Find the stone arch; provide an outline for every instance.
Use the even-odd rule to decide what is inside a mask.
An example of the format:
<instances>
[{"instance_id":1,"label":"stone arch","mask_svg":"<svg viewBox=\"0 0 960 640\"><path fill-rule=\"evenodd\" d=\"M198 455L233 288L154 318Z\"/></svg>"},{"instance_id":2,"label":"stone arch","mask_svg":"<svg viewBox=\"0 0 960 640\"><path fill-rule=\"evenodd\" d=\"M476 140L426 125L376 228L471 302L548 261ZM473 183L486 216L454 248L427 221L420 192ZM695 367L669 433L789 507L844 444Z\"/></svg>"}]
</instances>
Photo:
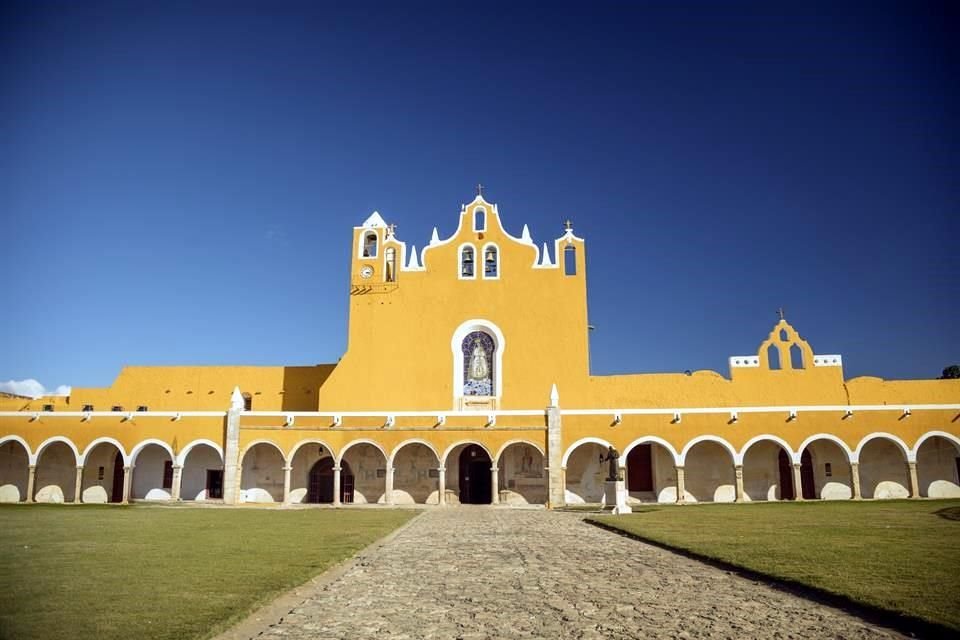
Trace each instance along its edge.
<instances>
[{"instance_id":1,"label":"stone arch","mask_svg":"<svg viewBox=\"0 0 960 640\"><path fill-rule=\"evenodd\" d=\"M461 446L474 444L479 446L485 450L488 456L493 460L495 460L488 447L481 442L474 440L464 439L466 440L460 440L452 444L445 449L441 458L441 463L443 467L448 467L449 456L454 450Z\"/></svg>"},{"instance_id":2,"label":"stone arch","mask_svg":"<svg viewBox=\"0 0 960 640\"><path fill-rule=\"evenodd\" d=\"M639 503L655 501L661 503L676 503L676 467L678 463L679 455L671 443L657 436L648 435L636 439L625 447L620 459L620 466L625 469L625 480L630 502Z\"/></svg>"},{"instance_id":3,"label":"stone arch","mask_svg":"<svg viewBox=\"0 0 960 640\"><path fill-rule=\"evenodd\" d=\"M461 485L461 480L464 480L461 470L461 455L473 446L477 447L476 451L482 452L490 462L490 469L492 470L495 459L491 450L483 443L477 440L464 439L456 442L447 447L444 451L441 458L441 466L444 470L445 488L445 503L452 505L461 504L461 493L468 493L471 487L467 484ZM492 476L489 472L486 479L486 487L492 486ZM493 496L492 487L488 492L492 502ZM482 489L477 483L477 496ZM483 482L483 479L476 479L475 483Z\"/></svg>"},{"instance_id":4,"label":"stone arch","mask_svg":"<svg viewBox=\"0 0 960 640\"><path fill-rule=\"evenodd\" d=\"M37 448L32 457L31 464L36 465L38 462L41 454L46 447L57 442L61 442L65 444L74 452L75 461L79 466L81 457L79 450L73 442L68 438L64 436L53 436L43 441Z\"/></svg>"},{"instance_id":5,"label":"stone arch","mask_svg":"<svg viewBox=\"0 0 960 640\"><path fill-rule=\"evenodd\" d=\"M286 456L287 464L292 464L294 458L301 447L311 444L321 445L336 460L338 459L333 448L326 442L320 439L314 438L309 438L297 442L291 449Z\"/></svg>"},{"instance_id":6,"label":"stone arch","mask_svg":"<svg viewBox=\"0 0 960 640\"><path fill-rule=\"evenodd\" d=\"M703 435L688 442L681 452L681 458L685 471L685 493L683 497L685 502L733 502L736 498L736 481L734 468L737 458L737 452L729 442L717 436Z\"/></svg>"},{"instance_id":7,"label":"stone arch","mask_svg":"<svg viewBox=\"0 0 960 640\"><path fill-rule=\"evenodd\" d=\"M200 445L207 445L217 452L221 459L221 463L223 460L223 452L220 445L208 439L197 439L192 441L182 448L181 448L176 460L178 465L182 467L184 464L191 450Z\"/></svg>"},{"instance_id":8,"label":"stone arch","mask_svg":"<svg viewBox=\"0 0 960 640\"><path fill-rule=\"evenodd\" d=\"M130 464L132 476L131 483L131 498L164 501L173 498L173 467L176 463L177 457L170 445L162 440L156 439L147 439L134 446L130 454Z\"/></svg>"},{"instance_id":9,"label":"stone arch","mask_svg":"<svg viewBox=\"0 0 960 640\"><path fill-rule=\"evenodd\" d=\"M795 490L791 463L794 457L794 452L787 442L781 438L770 434L762 434L752 438L740 449L739 462L742 466L743 488L743 501L767 501L792 499L797 495Z\"/></svg>"},{"instance_id":10,"label":"stone arch","mask_svg":"<svg viewBox=\"0 0 960 640\"><path fill-rule=\"evenodd\" d=\"M310 472L321 459L329 458L333 467L339 466L339 459L334 449L325 441L315 438L309 438L300 441L293 446L287 456L287 464L290 468L290 491L286 500L291 504L306 503L310 497Z\"/></svg>"},{"instance_id":11,"label":"stone arch","mask_svg":"<svg viewBox=\"0 0 960 640\"><path fill-rule=\"evenodd\" d=\"M13 503L27 499L27 493L31 455L29 446L23 438L13 435L0 437L0 503Z\"/></svg>"},{"instance_id":12,"label":"stone arch","mask_svg":"<svg viewBox=\"0 0 960 640\"><path fill-rule=\"evenodd\" d=\"M809 454L811 468L808 474L808 480L812 478L813 485L812 490L813 496L822 500L843 500L853 498L853 483L851 471L851 463L856 461L856 455L842 439L832 434L820 433L806 438L794 454L793 465L804 464L804 453ZM810 491L805 482L804 487L794 487L797 494L802 496L802 490Z\"/></svg>"},{"instance_id":13,"label":"stone arch","mask_svg":"<svg viewBox=\"0 0 960 640\"><path fill-rule=\"evenodd\" d=\"M114 438L106 437L100 437L90 442L80 456L79 462L81 465L85 465L88 456L97 445L105 443L111 444L119 450L123 456L125 465L130 465L130 456L126 453L122 444Z\"/></svg>"},{"instance_id":14,"label":"stone arch","mask_svg":"<svg viewBox=\"0 0 960 640\"><path fill-rule=\"evenodd\" d=\"M861 440L855 452L858 461L862 497L879 499L906 498L910 496L910 481L907 466L912 457L912 452L900 438L887 433L870 433Z\"/></svg>"},{"instance_id":15,"label":"stone arch","mask_svg":"<svg viewBox=\"0 0 960 640\"><path fill-rule=\"evenodd\" d=\"M440 455L432 445L419 437L403 441L393 449L387 462L387 469L393 469L393 483L392 504L439 504L439 481L436 475L440 465Z\"/></svg>"},{"instance_id":16,"label":"stone arch","mask_svg":"<svg viewBox=\"0 0 960 640\"><path fill-rule=\"evenodd\" d=\"M259 439L251 442L245 447L240 456L240 502L267 503L282 502L284 497L284 469L287 463L283 450L274 442L268 439Z\"/></svg>"},{"instance_id":17,"label":"stone arch","mask_svg":"<svg viewBox=\"0 0 960 640\"><path fill-rule=\"evenodd\" d=\"M548 499L548 487L544 451L535 443L522 439L513 439L504 444L498 451L493 464L497 468L498 486L497 502L519 505L530 504L546 504Z\"/></svg>"},{"instance_id":18,"label":"stone arch","mask_svg":"<svg viewBox=\"0 0 960 640\"><path fill-rule=\"evenodd\" d=\"M388 454L381 445L373 440L364 438L352 441L344 446L335 462L341 468L347 465L351 468L353 478L352 497L354 503L382 503L387 501L387 476L389 472L387 465Z\"/></svg>"},{"instance_id":19,"label":"stone arch","mask_svg":"<svg viewBox=\"0 0 960 640\"><path fill-rule=\"evenodd\" d=\"M180 497L184 500L202 501L223 499L223 468L224 462L222 450L218 444L208 439L197 439L187 444L179 453L177 463L181 468L181 488Z\"/></svg>"},{"instance_id":20,"label":"stone arch","mask_svg":"<svg viewBox=\"0 0 960 640\"><path fill-rule=\"evenodd\" d=\"M905 442L896 435L885 432L874 432L865 436L860 440L854 452L854 458L859 462L860 455L866 444L875 439L882 438L889 440L895 444L901 451L904 454L905 462L910 462L915 461L912 450L907 446Z\"/></svg>"},{"instance_id":21,"label":"stone arch","mask_svg":"<svg viewBox=\"0 0 960 640\"><path fill-rule=\"evenodd\" d=\"M464 381L464 359L462 349L462 342L471 333L475 331L483 331L493 338L494 347L492 384L494 397L502 397L502 392L504 375L503 366L503 356L506 346L504 334L496 324L480 317L463 322L455 329L451 338L451 348L453 359L453 393L454 407L459 409L459 400L462 396Z\"/></svg>"},{"instance_id":22,"label":"stone arch","mask_svg":"<svg viewBox=\"0 0 960 640\"><path fill-rule=\"evenodd\" d=\"M36 467L34 501L58 503L76 501L76 471L80 463L80 453L72 441L62 436L53 436L38 446L33 463Z\"/></svg>"},{"instance_id":23,"label":"stone arch","mask_svg":"<svg viewBox=\"0 0 960 640\"><path fill-rule=\"evenodd\" d=\"M420 444L430 449L436 457L439 465L441 459L440 454L432 444L425 439L417 438L411 438L406 440L405 440L393 448L387 459L388 465L393 467L393 463L397 455L403 447L414 444Z\"/></svg>"},{"instance_id":24,"label":"stone arch","mask_svg":"<svg viewBox=\"0 0 960 640\"><path fill-rule=\"evenodd\" d=\"M956 498L960 496L960 438L942 431L934 431L923 434L917 441L913 450L916 466L920 496L931 498Z\"/></svg>"},{"instance_id":25,"label":"stone arch","mask_svg":"<svg viewBox=\"0 0 960 640\"><path fill-rule=\"evenodd\" d=\"M571 444L567 449L561 459L561 466L566 467L573 451L581 445L591 443L599 445L605 448L608 448L612 446L609 442L601 438L589 436L580 439Z\"/></svg>"},{"instance_id":26,"label":"stone arch","mask_svg":"<svg viewBox=\"0 0 960 640\"><path fill-rule=\"evenodd\" d=\"M731 464L738 463L738 453L734 447L726 440L721 437L712 435L702 435L696 437L689 441L683 448L680 454L679 459L681 465L685 465L687 455L692 448L696 445L703 442L713 442L724 448L731 455Z\"/></svg>"},{"instance_id":27,"label":"stone arch","mask_svg":"<svg viewBox=\"0 0 960 640\"><path fill-rule=\"evenodd\" d=\"M149 445L156 445L165 450L170 458L171 462L175 462L177 457L172 448L167 442L159 439L147 439L140 442L132 448L129 457L131 467L136 465L139 454Z\"/></svg>"},{"instance_id":28,"label":"stone arch","mask_svg":"<svg viewBox=\"0 0 960 640\"><path fill-rule=\"evenodd\" d=\"M847 463L856 462L856 454L850 449L848 444L843 440L835 435L824 433L819 433L807 437L801 444L793 455L793 464L801 464L801 456L804 449L809 445L818 440L825 440L830 441L837 445L845 455Z\"/></svg>"},{"instance_id":29,"label":"stone arch","mask_svg":"<svg viewBox=\"0 0 960 640\"><path fill-rule=\"evenodd\" d=\"M81 456L83 469L81 477L81 501L85 503L102 503L113 502L118 503L123 501L123 491L125 467L129 465L127 456L121 444L113 438L103 437L90 442Z\"/></svg>"},{"instance_id":30,"label":"stone arch","mask_svg":"<svg viewBox=\"0 0 960 640\"><path fill-rule=\"evenodd\" d=\"M598 503L603 500L608 463L601 463L600 459L611 445L605 439L594 437L585 437L574 442L565 452L561 465L564 470L564 500L566 504L591 503Z\"/></svg>"}]
</instances>

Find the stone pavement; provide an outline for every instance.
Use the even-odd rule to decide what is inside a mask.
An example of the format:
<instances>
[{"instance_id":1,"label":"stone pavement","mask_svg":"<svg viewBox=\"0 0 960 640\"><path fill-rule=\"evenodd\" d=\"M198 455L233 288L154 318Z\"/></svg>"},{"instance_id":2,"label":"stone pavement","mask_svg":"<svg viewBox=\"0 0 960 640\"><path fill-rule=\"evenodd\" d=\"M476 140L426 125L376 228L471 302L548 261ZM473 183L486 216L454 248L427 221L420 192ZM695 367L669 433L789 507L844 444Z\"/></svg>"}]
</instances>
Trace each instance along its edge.
<instances>
[{"instance_id":1,"label":"stone pavement","mask_svg":"<svg viewBox=\"0 0 960 640\"><path fill-rule=\"evenodd\" d=\"M464 638L854 638L902 637L848 614L643 543L587 525L578 514L528 510L462 507L428 510L383 545L370 551L333 579L297 592L296 603L283 609L282 618L251 632L262 638Z\"/></svg>"}]
</instances>

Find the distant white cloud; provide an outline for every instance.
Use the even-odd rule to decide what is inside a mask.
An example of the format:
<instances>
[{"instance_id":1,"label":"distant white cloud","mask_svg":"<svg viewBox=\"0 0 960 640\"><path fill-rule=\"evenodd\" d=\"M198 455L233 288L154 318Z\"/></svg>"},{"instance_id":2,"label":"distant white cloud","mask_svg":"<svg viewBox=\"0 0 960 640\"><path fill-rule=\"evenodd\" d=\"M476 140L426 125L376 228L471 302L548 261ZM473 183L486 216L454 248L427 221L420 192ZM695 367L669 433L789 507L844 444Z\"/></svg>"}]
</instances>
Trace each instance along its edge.
<instances>
[{"instance_id":1,"label":"distant white cloud","mask_svg":"<svg viewBox=\"0 0 960 640\"><path fill-rule=\"evenodd\" d=\"M66 385L61 385L52 390L48 390L38 381L34 379L26 379L24 380L11 380L4 382L0 382L0 392L4 392L34 398L38 398L45 395L64 396L70 395L71 391L71 387Z\"/></svg>"}]
</instances>

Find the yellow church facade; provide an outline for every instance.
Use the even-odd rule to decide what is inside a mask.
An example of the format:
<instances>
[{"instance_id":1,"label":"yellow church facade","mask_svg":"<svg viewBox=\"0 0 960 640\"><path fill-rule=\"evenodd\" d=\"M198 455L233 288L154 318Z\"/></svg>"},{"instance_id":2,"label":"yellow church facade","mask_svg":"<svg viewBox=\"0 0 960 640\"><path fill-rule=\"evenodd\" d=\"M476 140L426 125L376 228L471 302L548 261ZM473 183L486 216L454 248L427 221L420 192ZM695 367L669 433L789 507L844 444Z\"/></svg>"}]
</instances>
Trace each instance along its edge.
<instances>
[{"instance_id":1,"label":"yellow church facade","mask_svg":"<svg viewBox=\"0 0 960 640\"><path fill-rule=\"evenodd\" d=\"M221 501L225 503L325 504L542 504L550 507L602 501L609 446L616 449L631 501L669 503L960 497L960 380L844 379L841 355L819 354L782 318L749 354L730 357L728 376L713 372L600 376L589 374L586 245L569 224L559 239L537 246L526 227L515 237L503 227L497 207L480 197L462 207L455 234L442 240L436 231L421 252L403 242L377 212L352 231L348 349L337 364L310 366L125 367L110 388L74 388L69 397L0 397L0 502Z\"/></svg>"}]
</instances>

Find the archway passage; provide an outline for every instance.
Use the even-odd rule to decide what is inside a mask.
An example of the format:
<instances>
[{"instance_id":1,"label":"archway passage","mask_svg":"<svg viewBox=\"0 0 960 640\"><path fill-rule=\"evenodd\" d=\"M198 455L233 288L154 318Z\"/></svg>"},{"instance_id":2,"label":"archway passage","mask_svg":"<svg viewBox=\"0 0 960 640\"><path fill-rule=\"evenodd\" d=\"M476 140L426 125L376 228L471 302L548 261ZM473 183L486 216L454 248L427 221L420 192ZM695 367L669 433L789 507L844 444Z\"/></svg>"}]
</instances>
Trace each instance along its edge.
<instances>
[{"instance_id":1,"label":"archway passage","mask_svg":"<svg viewBox=\"0 0 960 640\"><path fill-rule=\"evenodd\" d=\"M422 443L412 442L403 445L394 455L392 465L394 469L393 490L393 504L437 504L439 500L439 488L438 475L439 459L434 450Z\"/></svg>"},{"instance_id":2,"label":"archway passage","mask_svg":"<svg viewBox=\"0 0 960 640\"><path fill-rule=\"evenodd\" d=\"M507 446L501 453L497 464L498 472L499 502L509 504L546 504L548 488L543 456L538 448L526 442L517 442Z\"/></svg>"},{"instance_id":3,"label":"archway passage","mask_svg":"<svg viewBox=\"0 0 960 640\"><path fill-rule=\"evenodd\" d=\"M604 499L605 481L608 466L600 461L607 452L607 446L594 442L583 442L569 453L566 464L564 494L564 500L566 504L600 503Z\"/></svg>"},{"instance_id":4,"label":"archway passage","mask_svg":"<svg viewBox=\"0 0 960 640\"><path fill-rule=\"evenodd\" d=\"M40 452L36 467L35 490L34 501L39 502L48 502L52 503L73 502L75 498L76 481L77 457L73 449L62 441L58 441L50 444Z\"/></svg>"},{"instance_id":5,"label":"archway passage","mask_svg":"<svg viewBox=\"0 0 960 640\"><path fill-rule=\"evenodd\" d=\"M652 458L652 444L646 443L632 448L627 457L627 486L629 493L638 492L645 493L654 491L653 465Z\"/></svg>"},{"instance_id":6,"label":"archway passage","mask_svg":"<svg viewBox=\"0 0 960 640\"><path fill-rule=\"evenodd\" d=\"M314 463L309 472L306 502L316 504L332 504L334 500L334 463L332 457L324 457ZM349 465L344 461L341 465L340 502L347 504L352 503L354 496L354 477Z\"/></svg>"},{"instance_id":7,"label":"archway passage","mask_svg":"<svg viewBox=\"0 0 960 640\"><path fill-rule=\"evenodd\" d=\"M25 447L15 439L0 445L0 503L11 502L18 502L26 499L29 471L29 456Z\"/></svg>"},{"instance_id":8,"label":"archway passage","mask_svg":"<svg viewBox=\"0 0 960 640\"><path fill-rule=\"evenodd\" d=\"M923 442L917 452L917 466L920 496L934 498L955 498L960 497L960 446L941 436L933 436Z\"/></svg>"},{"instance_id":9,"label":"archway passage","mask_svg":"<svg viewBox=\"0 0 960 640\"><path fill-rule=\"evenodd\" d=\"M862 497L880 499L909 498L909 480L905 454L895 442L882 436L869 441L861 448L859 462Z\"/></svg>"},{"instance_id":10,"label":"archway passage","mask_svg":"<svg viewBox=\"0 0 960 640\"><path fill-rule=\"evenodd\" d=\"M787 453L781 448L778 455L778 465L780 496L780 500L794 500L796 495L794 488L792 468L792 463ZM809 456L808 452L804 450L804 455ZM811 483L811 491L815 490Z\"/></svg>"},{"instance_id":11,"label":"archway passage","mask_svg":"<svg viewBox=\"0 0 960 640\"><path fill-rule=\"evenodd\" d=\"M132 460L132 471L131 490L132 498L139 499L164 501L172 499L173 459L165 448L155 443L149 443L133 455L137 456Z\"/></svg>"},{"instance_id":12,"label":"archway passage","mask_svg":"<svg viewBox=\"0 0 960 640\"><path fill-rule=\"evenodd\" d=\"M801 479L803 483L803 496L807 499L838 500L850 499L853 495L852 482L848 451L835 441L827 438L818 438L807 445L801 454Z\"/></svg>"},{"instance_id":13,"label":"archway passage","mask_svg":"<svg viewBox=\"0 0 960 640\"><path fill-rule=\"evenodd\" d=\"M805 449L802 453L801 458L801 479L802 497L806 500L811 500L816 499L816 495L815 478L812 457L809 449Z\"/></svg>"},{"instance_id":14,"label":"archway passage","mask_svg":"<svg viewBox=\"0 0 960 640\"><path fill-rule=\"evenodd\" d=\"M110 501L114 503L122 502L123 498L124 471L123 456L118 450L114 458L111 497Z\"/></svg>"},{"instance_id":15,"label":"archway passage","mask_svg":"<svg viewBox=\"0 0 960 640\"><path fill-rule=\"evenodd\" d=\"M282 452L275 446L266 442L260 442L248 448L244 454L242 461L241 492L241 498L243 502L254 503L264 503L281 502L284 498L284 470L285 462Z\"/></svg>"},{"instance_id":16,"label":"archway passage","mask_svg":"<svg viewBox=\"0 0 960 640\"><path fill-rule=\"evenodd\" d=\"M491 475L492 464L489 456L483 448L475 443L464 448L459 457L459 495L461 504L490 504L492 500Z\"/></svg>"},{"instance_id":17,"label":"archway passage","mask_svg":"<svg viewBox=\"0 0 960 640\"><path fill-rule=\"evenodd\" d=\"M223 498L223 463L220 453L210 445L201 443L190 449L184 461L182 472L181 496L182 500L218 500Z\"/></svg>"},{"instance_id":18,"label":"archway passage","mask_svg":"<svg viewBox=\"0 0 960 640\"><path fill-rule=\"evenodd\" d=\"M706 502L733 502L736 498L734 462L730 451L716 441L704 440L693 445L686 454L685 462L686 472L685 501Z\"/></svg>"}]
</instances>

